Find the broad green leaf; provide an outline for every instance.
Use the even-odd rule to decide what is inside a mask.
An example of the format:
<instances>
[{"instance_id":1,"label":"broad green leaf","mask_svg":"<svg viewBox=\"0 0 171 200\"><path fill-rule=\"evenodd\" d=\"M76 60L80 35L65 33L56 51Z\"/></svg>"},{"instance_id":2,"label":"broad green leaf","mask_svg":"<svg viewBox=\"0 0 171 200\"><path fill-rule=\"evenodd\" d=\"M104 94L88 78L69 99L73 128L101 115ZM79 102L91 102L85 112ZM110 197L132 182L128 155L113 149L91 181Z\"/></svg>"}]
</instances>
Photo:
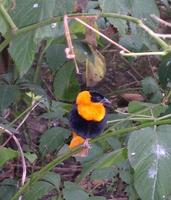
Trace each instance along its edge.
<instances>
[{"instance_id":1,"label":"broad green leaf","mask_svg":"<svg viewBox=\"0 0 171 200\"><path fill-rule=\"evenodd\" d=\"M74 72L75 67L73 63L71 62L67 62L60 68L55 77L53 86L54 88L54 93L57 98L67 100L75 100L76 94L77 94L79 90L79 86L76 78L75 71Z\"/></svg>"},{"instance_id":2,"label":"broad green leaf","mask_svg":"<svg viewBox=\"0 0 171 200\"><path fill-rule=\"evenodd\" d=\"M0 149L0 166L2 166L8 161L17 157L18 157L19 153L18 155L18 152L10 148L2 147Z\"/></svg>"},{"instance_id":3,"label":"broad green leaf","mask_svg":"<svg viewBox=\"0 0 171 200\"><path fill-rule=\"evenodd\" d=\"M137 192L142 200L148 200L146 199L155 200L167 199L171 192L170 186L171 178L170 168L171 168L171 125L163 125L158 127L151 127L138 130L131 133L128 143L128 155L130 163L134 170L134 184Z\"/></svg>"},{"instance_id":4,"label":"broad green leaf","mask_svg":"<svg viewBox=\"0 0 171 200\"><path fill-rule=\"evenodd\" d=\"M67 60L65 53L65 51L66 45L62 44L54 44L52 45L47 49L46 54L47 61L49 66L52 70L54 73L58 70L60 66L64 64Z\"/></svg>"},{"instance_id":5,"label":"broad green leaf","mask_svg":"<svg viewBox=\"0 0 171 200\"><path fill-rule=\"evenodd\" d=\"M147 78L143 79L141 83L142 83L142 88L145 95L147 96L151 103L160 103L163 97L161 92L160 89L160 88L156 81L151 77L145 77Z\"/></svg>"},{"instance_id":6,"label":"broad green leaf","mask_svg":"<svg viewBox=\"0 0 171 200\"><path fill-rule=\"evenodd\" d=\"M0 85L0 92L1 96L0 101L0 112L1 112L8 107L13 103L15 103L15 102L20 96L20 92L17 86L13 85Z\"/></svg>"},{"instance_id":7,"label":"broad green leaf","mask_svg":"<svg viewBox=\"0 0 171 200\"><path fill-rule=\"evenodd\" d=\"M153 27L157 24L152 19L150 15L153 14L157 15L155 16L160 16L160 14L156 3L155 0L145 0L141 1L137 0L132 0L131 7L132 7L131 12L132 16L135 17L142 19L143 19L146 24Z\"/></svg>"},{"instance_id":8,"label":"broad green leaf","mask_svg":"<svg viewBox=\"0 0 171 200\"><path fill-rule=\"evenodd\" d=\"M41 156L45 156L48 153L53 152L55 150L60 150L58 149L64 145L64 139L70 135L70 131L66 129L58 127L59 128L53 128L49 129L41 136L40 141L39 149L41 154L43 155Z\"/></svg>"},{"instance_id":9,"label":"broad green leaf","mask_svg":"<svg viewBox=\"0 0 171 200\"><path fill-rule=\"evenodd\" d=\"M47 181L55 186L55 188L59 189L61 181L60 175L56 173L52 172L47 172L47 173L43 178L44 181Z\"/></svg>"},{"instance_id":10,"label":"broad green leaf","mask_svg":"<svg viewBox=\"0 0 171 200\"><path fill-rule=\"evenodd\" d=\"M27 1L23 0L16 0L16 6L15 10L11 12L11 16L18 27L23 27L40 22L43 20L50 18L54 16L63 16L64 14L72 12L74 7L74 0L68 1L62 0L31 0ZM41 40L49 38L54 38L63 35L63 27L61 23L53 23L41 28L39 28L34 31L25 33L25 34L18 36L12 40L10 44L9 51L16 64L18 72L21 76L27 72L31 66L32 63L35 56L36 50L36 46ZM28 17L22 17L26 15Z\"/></svg>"},{"instance_id":11,"label":"broad green leaf","mask_svg":"<svg viewBox=\"0 0 171 200\"><path fill-rule=\"evenodd\" d=\"M5 179L1 182L0 187L0 199L2 200L6 199L4 200L11 200L11 199L16 192L17 190L17 181L13 179L7 178L9 179Z\"/></svg>"},{"instance_id":12,"label":"broad green leaf","mask_svg":"<svg viewBox=\"0 0 171 200\"><path fill-rule=\"evenodd\" d=\"M139 115L143 115L152 116L152 113L154 117L158 117L162 114L165 113L166 110L168 106L167 105L159 104L146 103L144 102L133 101L129 103L128 108L128 113L132 114L136 115L134 116L141 114Z\"/></svg>"},{"instance_id":13,"label":"broad green leaf","mask_svg":"<svg viewBox=\"0 0 171 200\"><path fill-rule=\"evenodd\" d=\"M27 192L24 195L24 199L27 200L37 200L41 198L45 195L46 195L51 191L54 189L54 185L48 182L42 181L38 181L40 182L35 183L33 187Z\"/></svg>"},{"instance_id":14,"label":"broad green leaf","mask_svg":"<svg viewBox=\"0 0 171 200\"><path fill-rule=\"evenodd\" d=\"M114 13L113 12L127 15L130 11L130 9L129 2L124 0L118 0L120 1L114 0L99 0L99 3L102 10L102 12L110 13ZM115 18L111 18L113 17L107 19L109 20L109 21L112 25L118 29L121 34L125 34L126 31L128 27L127 26L127 22L124 20L119 19Z\"/></svg>"},{"instance_id":15,"label":"broad green leaf","mask_svg":"<svg viewBox=\"0 0 171 200\"><path fill-rule=\"evenodd\" d=\"M34 153L26 152L28 153L24 153L24 156L28 159L30 163L34 163L37 159L38 158L36 154Z\"/></svg>"},{"instance_id":16,"label":"broad green leaf","mask_svg":"<svg viewBox=\"0 0 171 200\"><path fill-rule=\"evenodd\" d=\"M16 65L16 71L21 75L19 76L23 76L30 68L34 59L36 50L36 45L34 41L34 32L29 32L23 35L20 35L14 38L10 44L9 51L10 54L14 60Z\"/></svg>"},{"instance_id":17,"label":"broad green leaf","mask_svg":"<svg viewBox=\"0 0 171 200\"><path fill-rule=\"evenodd\" d=\"M124 147L123 149L119 149L111 152L110 153L106 153L96 162L96 166L95 167L100 169L101 168L107 168L112 166L117 163L119 163L127 159L127 151Z\"/></svg>"},{"instance_id":18,"label":"broad green leaf","mask_svg":"<svg viewBox=\"0 0 171 200\"><path fill-rule=\"evenodd\" d=\"M82 190L82 188L75 184L70 182L65 182L64 185L64 190L63 192L65 200L74 200L82 198L80 199L82 200L88 200L89 196L89 194Z\"/></svg>"},{"instance_id":19,"label":"broad green leaf","mask_svg":"<svg viewBox=\"0 0 171 200\"><path fill-rule=\"evenodd\" d=\"M59 175L53 172L48 172L41 180L32 185L29 189L24 195L24 200L38 200L45 196L46 195L50 192L55 189L58 191L59 191L60 183L61 182L60 177Z\"/></svg>"}]
</instances>

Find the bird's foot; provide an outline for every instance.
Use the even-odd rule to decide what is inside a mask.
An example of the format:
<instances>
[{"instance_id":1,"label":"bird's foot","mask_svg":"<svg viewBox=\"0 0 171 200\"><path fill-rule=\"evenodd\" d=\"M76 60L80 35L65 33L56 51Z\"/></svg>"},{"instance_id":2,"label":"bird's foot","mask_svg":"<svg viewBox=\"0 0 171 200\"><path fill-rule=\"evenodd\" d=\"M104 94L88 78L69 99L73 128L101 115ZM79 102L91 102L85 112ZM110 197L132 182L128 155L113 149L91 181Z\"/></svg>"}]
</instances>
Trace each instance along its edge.
<instances>
[{"instance_id":1,"label":"bird's foot","mask_svg":"<svg viewBox=\"0 0 171 200\"><path fill-rule=\"evenodd\" d=\"M82 146L84 147L82 148L89 149L87 150L91 149L91 146L89 142L89 139L85 139L85 140Z\"/></svg>"}]
</instances>

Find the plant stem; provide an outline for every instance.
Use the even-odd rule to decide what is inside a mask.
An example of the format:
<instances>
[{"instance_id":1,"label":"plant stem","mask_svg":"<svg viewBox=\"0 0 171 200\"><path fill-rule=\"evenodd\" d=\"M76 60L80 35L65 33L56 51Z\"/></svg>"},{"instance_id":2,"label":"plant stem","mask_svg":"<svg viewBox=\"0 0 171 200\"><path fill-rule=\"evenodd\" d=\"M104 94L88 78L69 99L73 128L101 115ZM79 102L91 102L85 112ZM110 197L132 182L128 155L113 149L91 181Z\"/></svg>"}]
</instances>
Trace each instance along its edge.
<instances>
[{"instance_id":1,"label":"plant stem","mask_svg":"<svg viewBox=\"0 0 171 200\"><path fill-rule=\"evenodd\" d=\"M17 27L8 13L4 7L2 3L0 5L0 11L2 15L8 24L11 28L12 32L14 33L19 29Z\"/></svg>"},{"instance_id":2,"label":"plant stem","mask_svg":"<svg viewBox=\"0 0 171 200\"><path fill-rule=\"evenodd\" d=\"M13 197L11 200L17 200L19 196L20 196L32 185L42 178L46 173L54 168L54 167L70 157L74 154L79 152L81 148L80 146L79 146L70 151L68 151L62 155L58 157L45 166L39 171L34 173L32 178L27 181L24 186L22 186L19 190ZM110 130L105 132L107 133L101 135L98 137L91 140L90 139L90 143L94 143L98 141L103 140L107 138L112 136L116 136L121 137L130 132L143 128L156 125L160 125L169 124L171 123L171 119L165 119L167 120L155 121L151 122L147 122L143 124L133 127L126 128L114 131L115 130Z\"/></svg>"}]
</instances>

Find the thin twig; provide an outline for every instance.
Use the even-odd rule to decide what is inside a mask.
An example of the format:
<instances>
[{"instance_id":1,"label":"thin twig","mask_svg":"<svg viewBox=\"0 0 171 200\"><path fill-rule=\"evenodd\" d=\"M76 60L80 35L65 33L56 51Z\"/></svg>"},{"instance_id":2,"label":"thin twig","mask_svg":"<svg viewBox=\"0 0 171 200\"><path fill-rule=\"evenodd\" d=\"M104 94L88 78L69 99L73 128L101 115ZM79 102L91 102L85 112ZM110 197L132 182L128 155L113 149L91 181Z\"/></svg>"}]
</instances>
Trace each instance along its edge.
<instances>
[{"instance_id":1,"label":"thin twig","mask_svg":"<svg viewBox=\"0 0 171 200\"><path fill-rule=\"evenodd\" d=\"M71 36L68 24L68 16L66 15L64 15L64 25L65 35L67 42L68 47L65 49L66 57L69 59L73 59L74 61L75 66L76 70L76 73L79 74L80 74L79 69L77 63L75 54L74 49L72 42Z\"/></svg>"},{"instance_id":2,"label":"thin twig","mask_svg":"<svg viewBox=\"0 0 171 200\"><path fill-rule=\"evenodd\" d=\"M120 54L124 56L130 57L143 56L155 55L159 55L163 56L167 54L167 52L166 51L156 52L140 52L134 53L136 52L125 53L124 51L120 51Z\"/></svg>"},{"instance_id":3,"label":"thin twig","mask_svg":"<svg viewBox=\"0 0 171 200\"><path fill-rule=\"evenodd\" d=\"M168 22L164 20L153 14L149 16L153 17L152 18L159 22L163 25L169 27L171 27L171 23Z\"/></svg>"},{"instance_id":4,"label":"thin twig","mask_svg":"<svg viewBox=\"0 0 171 200\"><path fill-rule=\"evenodd\" d=\"M18 131L20 128L24 123L27 119L32 111L39 105L40 101L39 101L35 103L35 101L33 101L32 106L33 106L23 119L17 127L16 130Z\"/></svg>"},{"instance_id":5,"label":"thin twig","mask_svg":"<svg viewBox=\"0 0 171 200\"><path fill-rule=\"evenodd\" d=\"M20 144L20 143L16 137L12 132L5 128L1 126L0 125L0 129L7 133L8 135L12 136L12 137L16 144L20 153L22 163L22 167L23 171L22 174L21 185L23 186L26 180L26 176L27 172L26 163L24 155L24 153ZM21 197L18 198L21 199Z\"/></svg>"}]
</instances>

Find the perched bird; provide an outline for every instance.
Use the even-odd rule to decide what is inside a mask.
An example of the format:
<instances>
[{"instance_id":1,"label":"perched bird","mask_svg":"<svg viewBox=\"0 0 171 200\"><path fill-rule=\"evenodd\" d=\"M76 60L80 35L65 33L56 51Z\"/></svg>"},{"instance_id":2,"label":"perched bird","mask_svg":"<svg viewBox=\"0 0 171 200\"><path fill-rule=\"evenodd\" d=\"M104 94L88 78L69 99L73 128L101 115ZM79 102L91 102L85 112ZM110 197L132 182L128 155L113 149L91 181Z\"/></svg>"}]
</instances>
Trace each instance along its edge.
<instances>
[{"instance_id":1,"label":"perched bird","mask_svg":"<svg viewBox=\"0 0 171 200\"><path fill-rule=\"evenodd\" d=\"M81 144L83 144L84 147L89 149L90 147L88 141L88 139L93 138L99 135L103 130L107 120L106 115L107 113L106 108L110 103L110 101L106 98L100 94L96 92L86 91L81 91L77 96L76 101L70 113L69 118L70 127L72 131L72 138L71 142L69 146L71 148L73 148Z\"/></svg>"}]
</instances>

